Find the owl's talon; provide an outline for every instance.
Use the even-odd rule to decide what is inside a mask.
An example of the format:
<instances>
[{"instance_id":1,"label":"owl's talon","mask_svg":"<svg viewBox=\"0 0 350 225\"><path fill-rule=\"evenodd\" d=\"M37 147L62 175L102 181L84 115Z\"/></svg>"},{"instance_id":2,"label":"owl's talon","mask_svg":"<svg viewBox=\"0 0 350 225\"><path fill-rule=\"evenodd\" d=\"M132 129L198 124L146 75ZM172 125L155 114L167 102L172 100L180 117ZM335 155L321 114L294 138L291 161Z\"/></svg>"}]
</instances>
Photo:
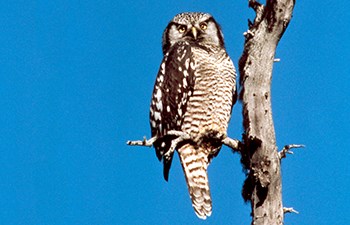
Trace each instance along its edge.
<instances>
[{"instance_id":1,"label":"owl's talon","mask_svg":"<svg viewBox=\"0 0 350 225\"><path fill-rule=\"evenodd\" d=\"M171 148L164 154L164 158L168 160L171 158L171 154L176 150L172 148Z\"/></svg>"},{"instance_id":2,"label":"owl's talon","mask_svg":"<svg viewBox=\"0 0 350 225\"><path fill-rule=\"evenodd\" d=\"M164 155L165 158L170 158L171 154L174 152L177 147L177 145L181 142L192 139L191 138L190 135L186 133L181 131L172 130L168 132L167 131L167 135L174 135L178 137L176 138L171 141L171 145L169 149Z\"/></svg>"}]
</instances>

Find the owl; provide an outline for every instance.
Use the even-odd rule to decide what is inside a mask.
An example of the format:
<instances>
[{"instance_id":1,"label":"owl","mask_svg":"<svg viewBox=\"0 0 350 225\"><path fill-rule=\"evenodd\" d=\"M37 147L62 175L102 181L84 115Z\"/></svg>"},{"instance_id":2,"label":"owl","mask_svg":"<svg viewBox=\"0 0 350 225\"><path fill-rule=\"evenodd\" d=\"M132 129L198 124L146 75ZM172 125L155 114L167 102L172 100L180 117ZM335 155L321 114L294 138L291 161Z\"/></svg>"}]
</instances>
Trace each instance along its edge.
<instances>
[{"instance_id":1,"label":"owl","mask_svg":"<svg viewBox=\"0 0 350 225\"><path fill-rule=\"evenodd\" d=\"M163 174L167 182L174 152L171 148L172 144L177 140L175 148L179 156L186 180L193 208L199 218L205 219L212 214L212 204L207 172L207 168L212 158L217 155L222 145L222 140L226 137L228 124L231 116L232 107L236 101L236 74L234 66L225 49L223 35L220 26L210 14L206 13L192 12L194 13L181 13L175 16L167 26L163 34L162 43L163 57L155 83L150 106L150 122L152 137L157 140L153 143L159 161L163 160L164 167ZM170 131L175 131L187 137L180 139Z\"/></svg>"}]
</instances>

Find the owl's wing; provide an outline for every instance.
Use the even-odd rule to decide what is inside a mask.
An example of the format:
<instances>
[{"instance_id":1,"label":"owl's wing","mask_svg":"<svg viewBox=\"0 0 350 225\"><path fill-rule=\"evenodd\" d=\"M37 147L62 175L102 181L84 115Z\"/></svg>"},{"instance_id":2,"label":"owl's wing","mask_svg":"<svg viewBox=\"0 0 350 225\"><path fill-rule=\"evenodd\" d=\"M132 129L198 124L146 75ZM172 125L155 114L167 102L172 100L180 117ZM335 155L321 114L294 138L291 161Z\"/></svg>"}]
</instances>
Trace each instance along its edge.
<instances>
[{"instance_id":1,"label":"owl's wing","mask_svg":"<svg viewBox=\"0 0 350 225\"><path fill-rule=\"evenodd\" d=\"M173 153L169 159L162 156L167 152L171 145L171 141L175 137L167 135L167 132L171 130L180 130L183 120L183 116L186 110L187 102L193 91L195 81L194 77L194 63L192 59L191 47L185 42L181 42L174 45L164 57L159 70L154 87L150 109L150 121L152 137L157 136L158 140L154 144L157 156L160 161L163 157L164 169L164 178L168 181L168 175L171 164Z\"/></svg>"}]
</instances>

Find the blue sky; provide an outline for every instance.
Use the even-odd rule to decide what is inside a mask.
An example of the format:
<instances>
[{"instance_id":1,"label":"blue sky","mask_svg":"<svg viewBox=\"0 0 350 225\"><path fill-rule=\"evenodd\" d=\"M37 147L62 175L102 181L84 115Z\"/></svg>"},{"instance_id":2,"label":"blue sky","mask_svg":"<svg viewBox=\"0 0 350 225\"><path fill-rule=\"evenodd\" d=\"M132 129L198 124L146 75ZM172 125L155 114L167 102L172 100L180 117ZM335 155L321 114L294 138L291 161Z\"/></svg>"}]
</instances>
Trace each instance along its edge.
<instances>
[{"instance_id":1,"label":"blue sky","mask_svg":"<svg viewBox=\"0 0 350 225\"><path fill-rule=\"evenodd\" d=\"M153 149L126 146L126 140L137 139L150 135L148 116L151 93L156 74L162 58L161 47L161 35L166 25L176 13L187 11L199 11L210 12L222 26L228 52L236 65L243 49L243 33L247 28L247 18L253 18L253 12L247 8L247 1L185 1L181 0L128 2L124 1L89 1L5 1L0 8L0 142L0 224L171 224L250 224L250 205L243 202L240 192L244 180L239 155L233 154L225 146L209 167L209 177L213 201L213 215L205 221L198 220L192 209L178 158L174 160L168 184L162 178L162 165L156 158ZM321 1L297 1L293 18L278 47L276 57L282 60L275 64L272 89L273 111L278 146L282 148L287 143L305 144L307 148L298 150L282 162L283 184L283 201L286 207L294 207L300 214L287 214L285 224L311 225L347 224L350 182L349 156L350 137L349 40L349 13L346 1ZM228 135L240 139L242 131L241 105L237 104L234 109Z\"/></svg>"}]
</instances>

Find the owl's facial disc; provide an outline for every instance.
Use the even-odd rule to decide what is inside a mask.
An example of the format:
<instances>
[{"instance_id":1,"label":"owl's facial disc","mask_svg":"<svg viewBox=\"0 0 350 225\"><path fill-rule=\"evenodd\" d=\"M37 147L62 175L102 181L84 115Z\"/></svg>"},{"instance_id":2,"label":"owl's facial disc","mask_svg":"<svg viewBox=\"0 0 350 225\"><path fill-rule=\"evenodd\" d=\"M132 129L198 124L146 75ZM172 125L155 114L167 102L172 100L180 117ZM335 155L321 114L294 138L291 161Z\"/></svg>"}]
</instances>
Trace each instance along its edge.
<instances>
[{"instance_id":1,"label":"owl's facial disc","mask_svg":"<svg viewBox=\"0 0 350 225\"><path fill-rule=\"evenodd\" d=\"M185 41L190 42L188 43L194 42L200 45L212 45L219 46L224 48L224 44L223 37L219 24L217 24L213 17L209 14L203 13L183 13L176 15L173 19L168 25L166 29L163 34L163 43L162 41L164 55L172 46L178 42Z\"/></svg>"}]
</instances>

